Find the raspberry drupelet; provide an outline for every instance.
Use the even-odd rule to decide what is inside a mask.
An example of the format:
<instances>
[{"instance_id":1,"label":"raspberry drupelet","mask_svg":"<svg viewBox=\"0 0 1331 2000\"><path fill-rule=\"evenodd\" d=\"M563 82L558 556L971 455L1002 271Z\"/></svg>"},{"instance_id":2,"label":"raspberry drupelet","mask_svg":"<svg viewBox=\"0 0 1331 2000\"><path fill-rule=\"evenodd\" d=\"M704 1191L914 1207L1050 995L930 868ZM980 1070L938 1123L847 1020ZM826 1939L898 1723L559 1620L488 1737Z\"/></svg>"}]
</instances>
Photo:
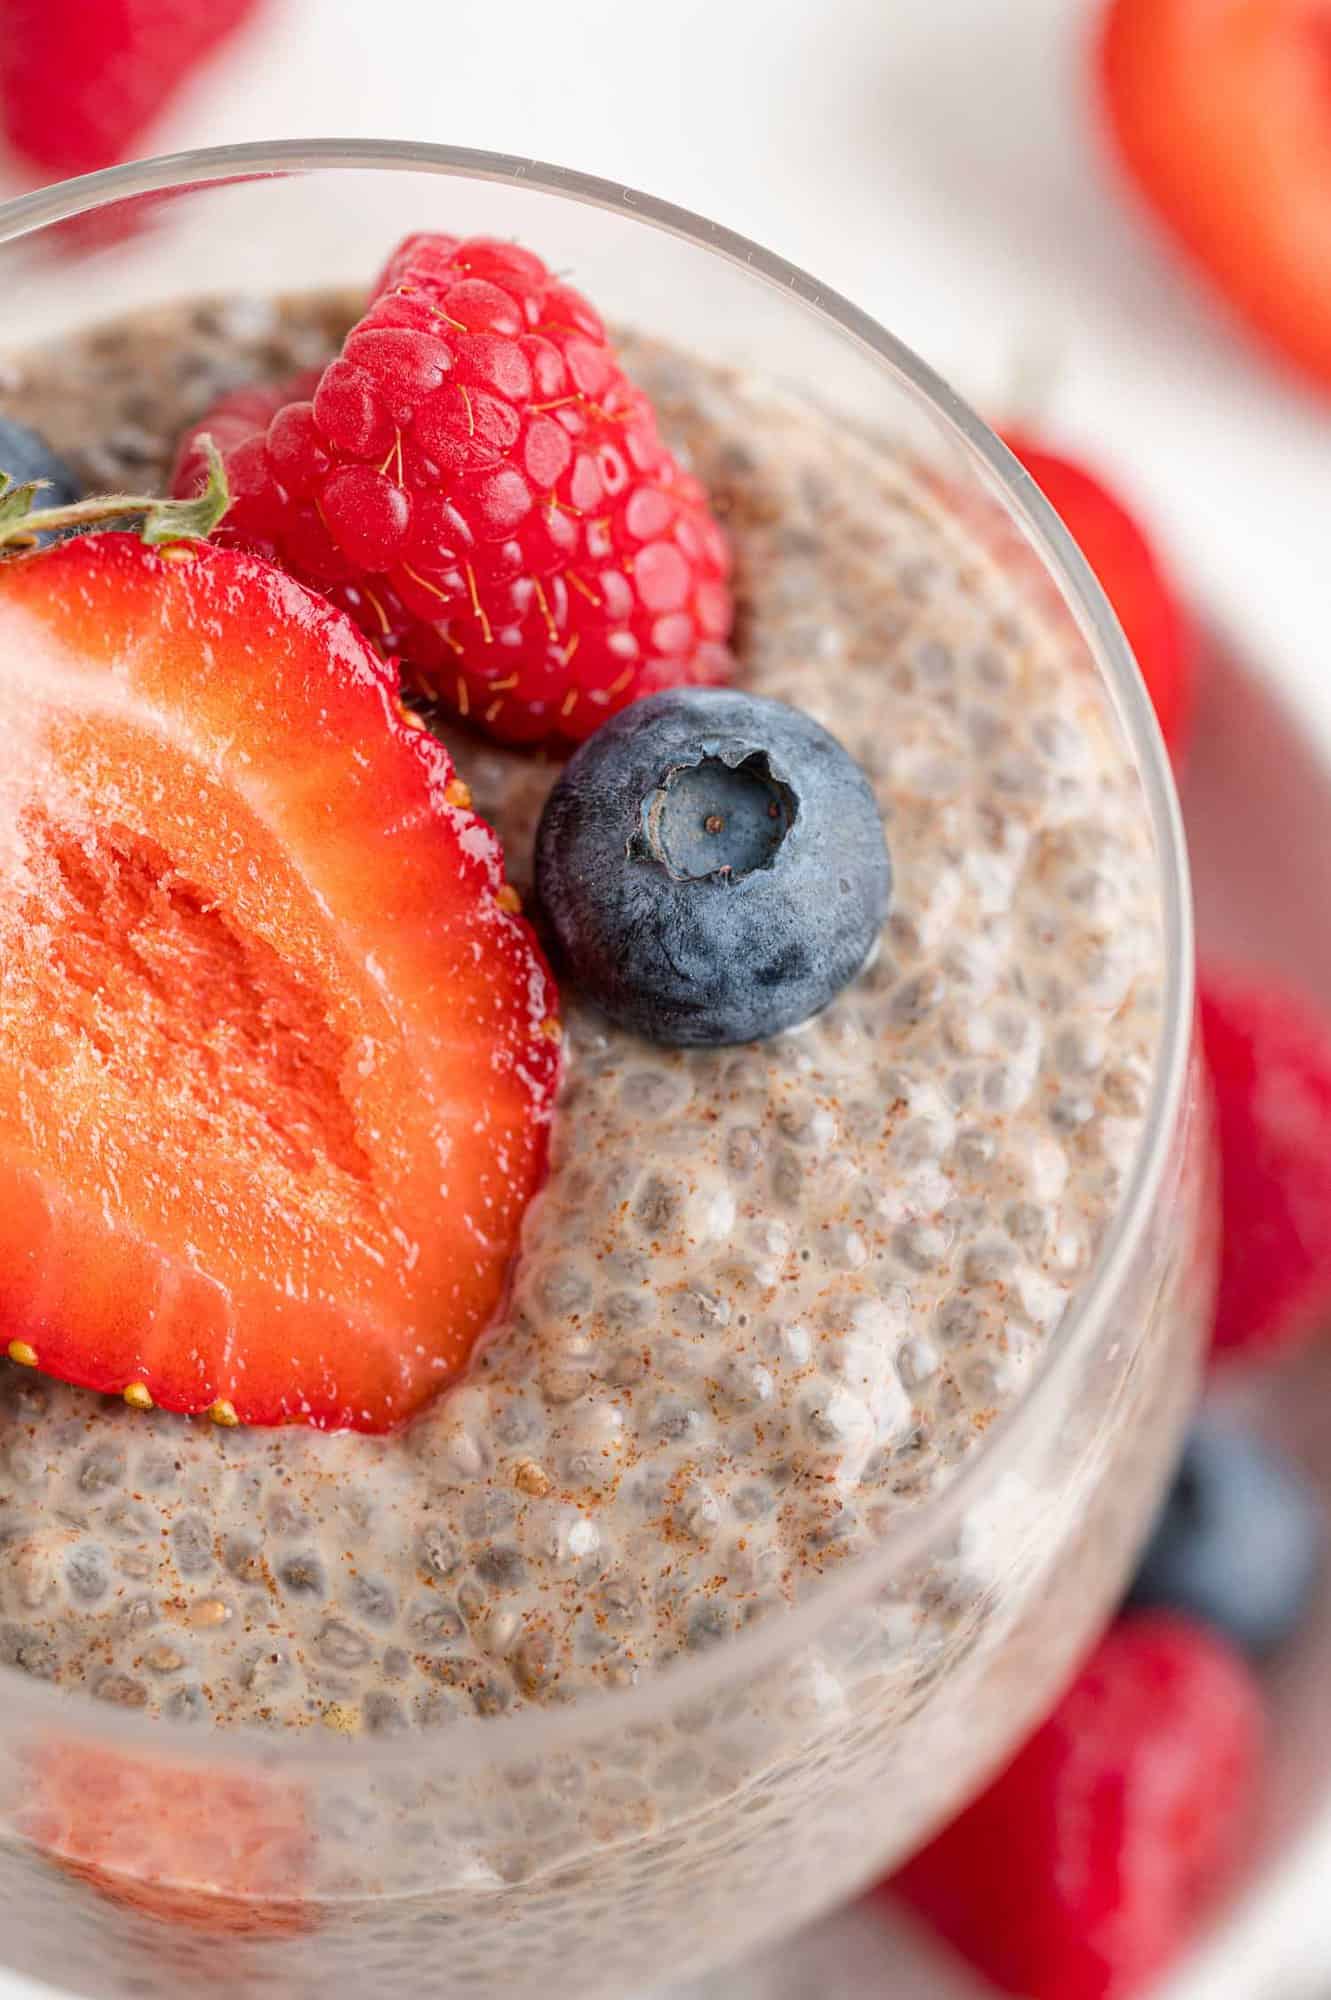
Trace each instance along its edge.
<instances>
[{"instance_id":1,"label":"raspberry drupelet","mask_svg":"<svg viewBox=\"0 0 1331 2000\"><path fill-rule=\"evenodd\" d=\"M663 444L649 399L624 375L598 314L531 253L510 243L424 234L408 237L387 263L368 310L327 368L271 389L247 388L221 401L183 441L174 481L178 493L195 489L203 473L198 437L211 431L224 453L234 503L221 535L267 555L347 609L381 651L401 656L406 683L504 742L580 741L633 699L670 685L725 680L732 613L728 547L701 487Z\"/></svg>"}]
</instances>

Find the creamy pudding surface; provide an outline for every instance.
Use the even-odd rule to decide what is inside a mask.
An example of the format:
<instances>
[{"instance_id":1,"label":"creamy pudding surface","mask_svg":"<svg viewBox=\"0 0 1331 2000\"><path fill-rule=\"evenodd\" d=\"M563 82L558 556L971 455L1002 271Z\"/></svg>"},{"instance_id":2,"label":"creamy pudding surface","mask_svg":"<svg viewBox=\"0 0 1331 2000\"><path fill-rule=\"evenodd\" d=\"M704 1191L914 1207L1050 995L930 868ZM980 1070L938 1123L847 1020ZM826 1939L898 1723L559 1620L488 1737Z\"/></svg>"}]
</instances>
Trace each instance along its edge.
<instances>
[{"instance_id":1,"label":"creamy pudding surface","mask_svg":"<svg viewBox=\"0 0 1331 2000\"><path fill-rule=\"evenodd\" d=\"M896 879L892 913L870 964L821 1016L763 1045L675 1052L619 1032L566 988L567 1059L546 1186L529 1210L509 1307L458 1384L399 1435L221 1428L74 1391L6 1363L0 1381L0 1660L103 1701L189 1719L391 1733L627 1685L781 1607L935 1494L1040 1366L1117 1210L1141 1134L1162 1030L1160 882L1139 783L1089 671L1064 653L908 461L779 391L629 339L626 364L656 400L667 436L708 487L737 551L741 682L810 711L863 763L882 811ZM352 314L338 299L209 302L140 315L14 364L0 381L0 408L39 428L98 488L163 481L177 435L226 388L322 361ZM535 822L557 766L481 743L439 725L525 889Z\"/></svg>"}]
</instances>

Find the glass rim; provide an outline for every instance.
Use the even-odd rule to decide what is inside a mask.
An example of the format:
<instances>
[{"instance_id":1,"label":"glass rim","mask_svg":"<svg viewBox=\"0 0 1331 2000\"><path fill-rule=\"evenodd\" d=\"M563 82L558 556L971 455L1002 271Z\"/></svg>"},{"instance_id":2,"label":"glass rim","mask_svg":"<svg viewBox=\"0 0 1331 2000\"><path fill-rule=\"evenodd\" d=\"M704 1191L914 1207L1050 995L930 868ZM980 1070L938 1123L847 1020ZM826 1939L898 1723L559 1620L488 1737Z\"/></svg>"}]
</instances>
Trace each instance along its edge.
<instances>
[{"instance_id":1,"label":"glass rim","mask_svg":"<svg viewBox=\"0 0 1331 2000\"><path fill-rule=\"evenodd\" d=\"M385 1770L423 1762L465 1772L568 1750L608 1730L641 1726L780 1664L956 1525L978 1490L1007 1471L1061 1381L1110 1312L1157 1198L1187 1083L1194 1003L1192 905L1180 808L1158 723L1117 617L1069 532L1017 459L948 383L871 315L790 262L704 216L615 182L523 156L423 142L332 137L225 145L162 155L72 179L0 203L0 246L112 202L148 193L254 178L278 178L328 170L404 171L516 185L637 220L746 270L894 372L980 467L1048 571L1107 685L1140 779L1159 873L1165 960L1164 1014L1147 1112L1127 1188L1084 1283L1022 1395L993 1423L937 1497L905 1513L870 1550L815 1581L795 1604L770 1614L700 1657L669 1662L630 1688L592 1692L560 1707L527 1707L510 1716L462 1718L443 1729L381 1742L313 1732L264 1732L250 1725L210 1728L108 1708L89 1694L33 1681L16 1667L2 1669L10 1728L36 1725L187 1763L243 1761L268 1769L345 1774L353 1763Z\"/></svg>"}]
</instances>

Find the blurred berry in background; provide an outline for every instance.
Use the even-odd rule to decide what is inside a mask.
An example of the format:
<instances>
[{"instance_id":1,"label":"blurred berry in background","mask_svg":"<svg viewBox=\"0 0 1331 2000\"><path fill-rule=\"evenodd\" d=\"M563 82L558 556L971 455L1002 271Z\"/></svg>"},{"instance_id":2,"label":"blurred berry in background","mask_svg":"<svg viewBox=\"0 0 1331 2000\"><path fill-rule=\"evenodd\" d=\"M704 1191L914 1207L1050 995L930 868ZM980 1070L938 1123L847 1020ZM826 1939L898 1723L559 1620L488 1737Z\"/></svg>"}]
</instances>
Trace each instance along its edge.
<instances>
[{"instance_id":1,"label":"blurred berry in background","mask_svg":"<svg viewBox=\"0 0 1331 2000\"><path fill-rule=\"evenodd\" d=\"M150 132L180 86L238 30L263 10L265 0L0 0L0 119L6 147L24 177L37 184L94 171L152 150Z\"/></svg>"},{"instance_id":2,"label":"blurred berry in background","mask_svg":"<svg viewBox=\"0 0 1331 2000\"><path fill-rule=\"evenodd\" d=\"M1317 1498L1296 1467L1254 1435L1229 1420L1204 1412L1195 1420L1172 1485L1137 1574L1130 1600L1135 1609L1171 1609L1204 1623L1252 1658L1265 1658L1295 1632L1308 1609L1321 1566L1325 1529Z\"/></svg>"},{"instance_id":3,"label":"blurred berry in background","mask_svg":"<svg viewBox=\"0 0 1331 2000\"><path fill-rule=\"evenodd\" d=\"M1099 64L1102 101L1120 158L1159 221L1252 332L1325 389L1331 385L1331 6L1325 0L1113 0L1105 12Z\"/></svg>"}]
</instances>

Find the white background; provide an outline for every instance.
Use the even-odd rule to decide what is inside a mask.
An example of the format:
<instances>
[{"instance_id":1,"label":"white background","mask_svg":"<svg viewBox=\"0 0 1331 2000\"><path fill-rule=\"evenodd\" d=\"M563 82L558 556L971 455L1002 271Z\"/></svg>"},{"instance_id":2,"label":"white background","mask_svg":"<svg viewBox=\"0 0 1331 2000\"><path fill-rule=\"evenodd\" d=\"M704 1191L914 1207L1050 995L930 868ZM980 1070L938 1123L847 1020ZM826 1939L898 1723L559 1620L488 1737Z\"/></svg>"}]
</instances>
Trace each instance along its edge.
<instances>
[{"instance_id":1,"label":"white background","mask_svg":"<svg viewBox=\"0 0 1331 2000\"><path fill-rule=\"evenodd\" d=\"M153 136L153 150L230 140L326 135L420 138L528 154L614 178L698 210L769 245L875 313L991 415L1010 411L1022 378L1035 377L1043 427L1113 475L1172 556L1190 593L1298 696L1331 743L1331 677L1326 670L1331 507L1331 411L1250 353L1181 273L1117 184L1100 145L1085 56L1093 0L273 0L269 20L192 89ZM1265 1912L1187 1978L1188 2000L1310 2000L1318 1991L1331 1847L1308 1854ZM0 2000L27 1992L0 1975Z\"/></svg>"},{"instance_id":2,"label":"white background","mask_svg":"<svg viewBox=\"0 0 1331 2000\"><path fill-rule=\"evenodd\" d=\"M1099 144L1084 48L1096 0L271 0L268 20L186 95L153 136L155 150L226 140L325 135L413 137L529 154L624 181L703 212L776 249L875 313L989 412L1003 412L1020 373L1045 373L1048 425L1116 475L1214 611L1260 641L1272 659L1320 690L1327 512L1331 493L1331 412L1250 355L1170 259L1116 185Z\"/></svg>"}]
</instances>

